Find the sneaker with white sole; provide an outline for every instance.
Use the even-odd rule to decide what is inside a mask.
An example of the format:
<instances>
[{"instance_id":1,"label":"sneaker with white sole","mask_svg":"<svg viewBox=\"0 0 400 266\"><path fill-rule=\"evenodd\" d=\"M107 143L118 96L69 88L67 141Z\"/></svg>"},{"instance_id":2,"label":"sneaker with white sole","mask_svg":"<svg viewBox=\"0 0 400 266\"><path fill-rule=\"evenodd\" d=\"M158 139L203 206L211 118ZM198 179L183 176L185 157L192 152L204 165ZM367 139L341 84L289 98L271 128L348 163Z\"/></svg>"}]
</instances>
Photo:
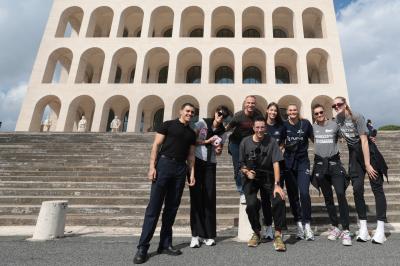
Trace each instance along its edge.
<instances>
[{"instance_id":1,"label":"sneaker with white sole","mask_svg":"<svg viewBox=\"0 0 400 266\"><path fill-rule=\"evenodd\" d=\"M251 238L248 242L248 247L256 247L260 244L261 240L260 235L256 233L253 233L253 234Z\"/></svg>"},{"instance_id":2,"label":"sneaker with white sole","mask_svg":"<svg viewBox=\"0 0 400 266\"><path fill-rule=\"evenodd\" d=\"M246 205L246 199L244 194L241 194L240 197L240 204L245 205Z\"/></svg>"},{"instance_id":3,"label":"sneaker with white sole","mask_svg":"<svg viewBox=\"0 0 400 266\"><path fill-rule=\"evenodd\" d=\"M304 232L303 226L301 222L297 222L297 229L296 238L300 240L304 240L305 233Z\"/></svg>"},{"instance_id":4,"label":"sneaker with white sole","mask_svg":"<svg viewBox=\"0 0 400 266\"><path fill-rule=\"evenodd\" d=\"M308 241L313 241L315 240L314 233L311 228L310 224L306 223L308 224L305 224L304 233L305 239Z\"/></svg>"},{"instance_id":5,"label":"sneaker with white sole","mask_svg":"<svg viewBox=\"0 0 400 266\"><path fill-rule=\"evenodd\" d=\"M334 241L340 238L342 234L342 232L338 227L334 226L332 226L329 231L328 240Z\"/></svg>"},{"instance_id":6,"label":"sneaker with white sole","mask_svg":"<svg viewBox=\"0 0 400 266\"><path fill-rule=\"evenodd\" d=\"M191 248L199 248L200 246L200 239L197 235L196 237L192 237L190 245Z\"/></svg>"},{"instance_id":7,"label":"sneaker with white sole","mask_svg":"<svg viewBox=\"0 0 400 266\"><path fill-rule=\"evenodd\" d=\"M274 233L273 231L272 226L268 226L267 225L266 230L264 233L263 238L267 240L273 240L274 238Z\"/></svg>"},{"instance_id":8,"label":"sneaker with white sole","mask_svg":"<svg viewBox=\"0 0 400 266\"><path fill-rule=\"evenodd\" d=\"M342 244L345 246L352 246L352 243L351 234L349 230L343 230L341 236L342 240Z\"/></svg>"},{"instance_id":9,"label":"sneaker with white sole","mask_svg":"<svg viewBox=\"0 0 400 266\"><path fill-rule=\"evenodd\" d=\"M375 231L374 236L372 238L372 243L377 244L382 244L386 241L385 230L385 223L382 221L378 221L377 223L377 227Z\"/></svg>"},{"instance_id":10,"label":"sneaker with white sole","mask_svg":"<svg viewBox=\"0 0 400 266\"><path fill-rule=\"evenodd\" d=\"M366 242L371 240L371 238L367 229L363 230L360 229L358 233L357 238L356 238L358 242Z\"/></svg>"},{"instance_id":11,"label":"sneaker with white sole","mask_svg":"<svg viewBox=\"0 0 400 266\"><path fill-rule=\"evenodd\" d=\"M203 239L203 243L207 246L212 246L216 245L216 243L214 239Z\"/></svg>"},{"instance_id":12,"label":"sneaker with white sole","mask_svg":"<svg viewBox=\"0 0 400 266\"><path fill-rule=\"evenodd\" d=\"M366 220L359 220L360 227L356 238L358 242L366 242L371 240L371 238L368 231L367 222Z\"/></svg>"}]
</instances>

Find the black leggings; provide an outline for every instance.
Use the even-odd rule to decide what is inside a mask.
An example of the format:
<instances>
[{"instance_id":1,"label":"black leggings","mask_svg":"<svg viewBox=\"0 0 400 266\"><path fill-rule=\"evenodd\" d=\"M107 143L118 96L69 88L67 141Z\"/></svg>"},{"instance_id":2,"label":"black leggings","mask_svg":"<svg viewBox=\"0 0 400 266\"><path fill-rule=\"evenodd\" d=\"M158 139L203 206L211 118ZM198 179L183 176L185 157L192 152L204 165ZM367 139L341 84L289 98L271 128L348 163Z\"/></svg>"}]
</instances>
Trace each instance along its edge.
<instances>
[{"instance_id":1,"label":"black leggings","mask_svg":"<svg viewBox=\"0 0 400 266\"><path fill-rule=\"evenodd\" d=\"M332 225L337 227L339 223L336 208L334 202L332 186L334 187L338 201L339 206L340 218L343 230L349 230L349 210L348 203L346 197L345 177L343 172L339 168L330 170L327 175L317 177L319 185L323 194L326 206L329 216Z\"/></svg>"},{"instance_id":2,"label":"black leggings","mask_svg":"<svg viewBox=\"0 0 400 266\"><path fill-rule=\"evenodd\" d=\"M350 151L349 174L350 174L353 188L354 200L359 220L367 220L367 209L364 197L364 181L366 173L365 168L361 165L360 161L364 161L364 159L357 158L357 156L362 156L362 154L353 154L351 153L356 151ZM376 212L376 217L378 221L382 221L386 222L386 218L387 204L385 194L383 188L384 177L381 171L378 171L378 176L374 179L369 178L371 188L375 198Z\"/></svg>"}]
</instances>

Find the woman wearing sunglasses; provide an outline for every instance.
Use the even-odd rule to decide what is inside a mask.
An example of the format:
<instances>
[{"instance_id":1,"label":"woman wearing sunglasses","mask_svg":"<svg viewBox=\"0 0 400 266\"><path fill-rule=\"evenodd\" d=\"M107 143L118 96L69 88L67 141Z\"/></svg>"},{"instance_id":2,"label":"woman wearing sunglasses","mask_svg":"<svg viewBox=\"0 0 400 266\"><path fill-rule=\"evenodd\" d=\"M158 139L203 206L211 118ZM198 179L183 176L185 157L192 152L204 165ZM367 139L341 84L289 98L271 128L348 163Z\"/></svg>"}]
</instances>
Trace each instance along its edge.
<instances>
[{"instance_id":1,"label":"woman wearing sunglasses","mask_svg":"<svg viewBox=\"0 0 400 266\"><path fill-rule=\"evenodd\" d=\"M194 186L190 188L190 194L191 210L190 215L192 238L190 245L191 248L199 248L202 243L211 246L215 245L216 229L216 155L220 155L222 151L222 146L225 140L225 128L223 124L224 120L230 113L227 107L223 106L218 106L213 118L200 119L195 125L195 129L197 136L197 140L195 154L196 159L195 164L195 170L196 182Z\"/></svg>"},{"instance_id":2,"label":"woman wearing sunglasses","mask_svg":"<svg viewBox=\"0 0 400 266\"><path fill-rule=\"evenodd\" d=\"M317 104L313 108L313 114L315 121L313 125L314 137L314 151L315 153L313 175L313 184L316 183L318 188L320 188L324 197L326 206L332 226L329 232L328 239L333 241L341 238L343 246L351 246L352 244L349 228L349 210L345 192L347 185L346 174L341 162L337 141L338 141L339 127L336 123L327 119L325 115L325 111L322 105ZM334 187L338 201L340 214L340 218L343 232L338 227L339 222L334 202L332 186Z\"/></svg>"},{"instance_id":3,"label":"woman wearing sunglasses","mask_svg":"<svg viewBox=\"0 0 400 266\"><path fill-rule=\"evenodd\" d=\"M314 240L314 234L310 226L311 218L311 200L309 190L311 180L310 173L310 162L308 156L308 151L309 139L314 140L312 124L309 121L300 117L298 106L295 104L289 104L287 111L288 116L288 120L283 123L286 130L286 136L284 156L285 164L284 176L289 200L293 216L297 226L297 238L299 239Z\"/></svg>"},{"instance_id":4,"label":"woman wearing sunglasses","mask_svg":"<svg viewBox=\"0 0 400 266\"><path fill-rule=\"evenodd\" d=\"M339 126L341 135L347 142L349 153L349 175L351 179L353 188L354 199L360 225L357 241L364 242L371 240L367 226L367 210L364 197L364 178L366 173L368 174L373 194L374 194L376 206L377 226L375 233L372 239L373 243L383 244L386 240L384 230L384 226L386 219L386 212L387 206L386 199L383 188L383 175L387 176L387 167L382 156L376 147L372 142L368 143L367 131L365 119L362 115L352 111L348 105L345 97L335 97L332 108L337 112L336 121Z\"/></svg>"},{"instance_id":5,"label":"woman wearing sunglasses","mask_svg":"<svg viewBox=\"0 0 400 266\"><path fill-rule=\"evenodd\" d=\"M283 124L282 116L281 115L279 106L276 102L271 102L267 107L267 111L265 115L266 119L267 130L267 134L271 137L276 140L282 151L285 140L286 136L286 130ZM272 216L271 199L268 197L263 197L262 200L262 207L264 219L264 225L266 226L266 230L263 236L264 238L269 240L273 240L274 236L272 225ZM283 171L283 165L284 167L283 161L281 161L280 168L283 173ZM282 172L280 176L284 176Z\"/></svg>"}]
</instances>

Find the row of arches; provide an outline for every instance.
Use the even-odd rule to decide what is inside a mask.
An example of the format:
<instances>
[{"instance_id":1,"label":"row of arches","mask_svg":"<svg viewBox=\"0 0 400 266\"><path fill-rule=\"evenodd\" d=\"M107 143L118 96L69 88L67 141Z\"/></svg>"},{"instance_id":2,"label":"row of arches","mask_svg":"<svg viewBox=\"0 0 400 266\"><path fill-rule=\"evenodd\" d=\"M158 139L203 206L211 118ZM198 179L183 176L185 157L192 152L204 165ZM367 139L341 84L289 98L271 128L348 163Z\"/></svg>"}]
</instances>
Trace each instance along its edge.
<instances>
[{"instance_id":1,"label":"row of arches","mask_svg":"<svg viewBox=\"0 0 400 266\"><path fill-rule=\"evenodd\" d=\"M29 131L40 131L42 122L46 119L51 121L50 131L56 131L58 123L63 123L62 131L69 132L74 132L78 131L78 124L80 119L84 115L87 121L87 131L100 132L109 132L111 120L117 115L122 121L121 131L124 132L128 131L128 125L133 120L137 122L134 128L134 132L148 132L155 131L164 120L178 118L181 105L187 102L192 103L196 108L196 116L194 120L197 121L199 116L200 108L206 108L206 113L208 117L212 116L218 105L225 105L233 113L238 111L235 107L233 100L229 96L223 95L219 95L214 97L209 100L206 106L200 106L199 101L193 96L187 94L177 98L172 104L172 113L168 114L164 114L166 103L161 97L154 95L150 95L143 98L136 107L132 106L128 98L121 95L115 95L106 100L101 109L96 107L96 102L91 96L83 95L76 97L68 106L64 107L60 99L56 96L52 95L48 95L39 100L34 108ZM331 107L333 100L330 96L322 95L318 96L313 99L311 106L303 106L302 102L298 97L291 95L287 95L280 98L277 102L281 108L282 114L286 114L286 108L290 104L296 103L300 109L301 113L311 112L311 109L317 102L325 107L328 118L332 118L333 115ZM264 97L257 95L257 108L265 114L268 102ZM61 108L67 108L67 114L64 121L58 121ZM100 112L100 122L94 129L93 120L95 116L95 111ZM137 109L135 119L131 119L129 110L133 108Z\"/></svg>"},{"instance_id":2,"label":"row of arches","mask_svg":"<svg viewBox=\"0 0 400 266\"><path fill-rule=\"evenodd\" d=\"M188 7L182 11L180 18L180 29L173 29L175 13L173 9L167 6L161 6L153 10L150 17L149 29L147 34L142 34L142 29L144 17L144 12L139 6L131 6L122 11L118 26L117 37L172 37L173 31L178 30L180 37L203 37L204 33L204 27L205 13L202 8L195 6ZM238 16L233 9L225 6L220 6L213 10L211 17L211 33L210 37L235 37L235 17ZM85 37L110 37L111 29L113 23L114 13L112 7L102 6L97 8L91 13L87 31ZM264 9L253 6L245 9L241 14L242 20L242 38L261 38L265 37L265 21ZM272 32L274 38L292 38L297 37L295 31L295 13L289 7L279 7L274 10L272 14ZM67 9L62 13L56 33L56 37L66 37L79 36L84 15L83 8L74 6ZM302 14L303 32L304 38L326 38L326 33L323 13L320 9L313 7L303 10Z\"/></svg>"},{"instance_id":3,"label":"row of arches","mask_svg":"<svg viewBox=\"0 0 400 266\"><path fill-rule=\"evenodd\" d=\"M197 48L189 47L179 52L177 56L175 77L171 77L175 83L200 83L202 79L202 67L203 61L202 54ZM169 79L170 55L166 49L158 47L149 50L146 54L143 67L143 75L139 78L141 83L167 83ZM217 48L209 55L209 73L208 82L229 84L235 81L234 76L236 71L241 71L235 69L235 55L229 48ZM134 49L126 47L116 51L112 59L111 67L108 73L108 83L134 83L137 66L137 54ZM242 83L247 84L267 83L267 79L273 79L267 76L267 57L264 50L257 48L250 48L242 54ZM82 54L79 63L75 83L100 83L103 73L103 66L105 58L105 52L99 48L90 48ZM67 48L60 48L53 52L49 57L42 81L44 83L67 83L73 59L73 52ZM326 84L332 82L332 78L329 53L319 47L309 50L306 56L308 75L308 83L313 84ZM277 51L274 56L275 74L275 84L298 84L298 55L293 49L284 48Z\"/></svg>"}]
</instances>

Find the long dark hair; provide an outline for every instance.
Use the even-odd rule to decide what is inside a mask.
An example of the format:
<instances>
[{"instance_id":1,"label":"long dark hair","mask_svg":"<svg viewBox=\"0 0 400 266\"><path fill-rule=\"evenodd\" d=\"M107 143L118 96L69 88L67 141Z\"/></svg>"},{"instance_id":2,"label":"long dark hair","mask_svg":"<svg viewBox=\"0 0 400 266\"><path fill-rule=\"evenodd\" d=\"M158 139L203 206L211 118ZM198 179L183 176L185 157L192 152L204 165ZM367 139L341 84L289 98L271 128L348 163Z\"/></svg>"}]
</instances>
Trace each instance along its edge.
<instances>
[{"instance_id":1,"label":"long dark hair","mask_svg":"<svg viewBox=\"0 0 400 266\"><path fill-rule=\"evenodd\" d=\"M277 110L277 117L275 119L276 124L281 125L283 124L283 120L281 115L280 108L278 104L274 102L272 102L268 104L267 109L267 111L270 107L274 106ZM266 122L268 118L268 111L265 116L266 118Z\"/></svg>"}]
</instances>

